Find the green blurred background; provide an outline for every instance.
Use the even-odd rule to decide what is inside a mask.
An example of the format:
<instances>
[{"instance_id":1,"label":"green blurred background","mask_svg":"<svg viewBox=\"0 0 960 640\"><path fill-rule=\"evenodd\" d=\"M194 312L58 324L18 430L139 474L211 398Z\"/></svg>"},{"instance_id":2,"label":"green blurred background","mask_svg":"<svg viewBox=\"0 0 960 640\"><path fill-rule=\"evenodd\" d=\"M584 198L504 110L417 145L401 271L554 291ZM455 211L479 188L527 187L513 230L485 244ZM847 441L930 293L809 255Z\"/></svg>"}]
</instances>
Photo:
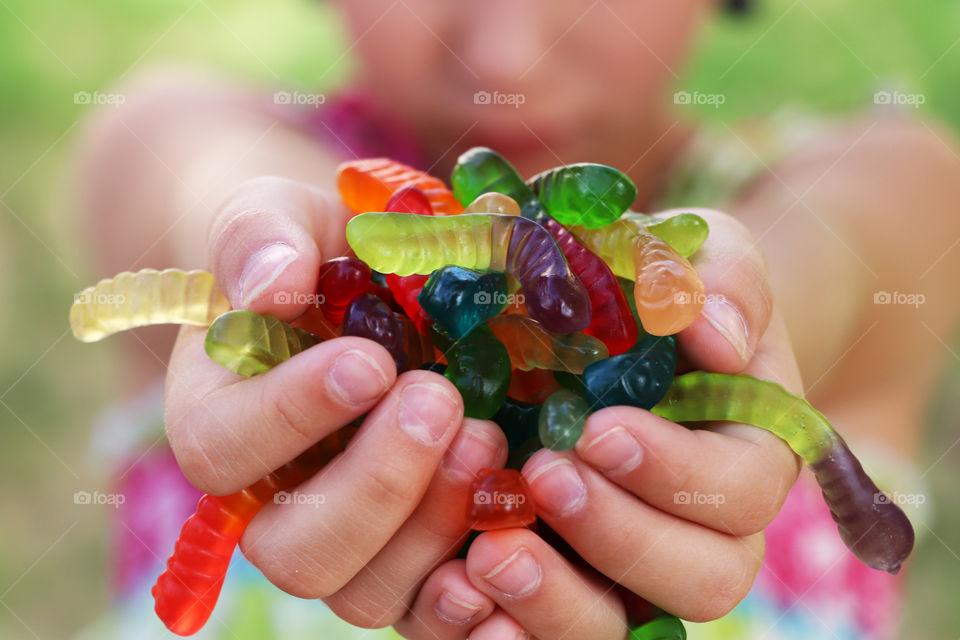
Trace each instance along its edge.
<instances>
[{"instance_id":1,"label":"green blurred background","mask_svg":"<svg viewBox=\"0 0 960 640\"><path fill-rule=\"evenodd\" d=\"M67 312L73 293L98 279L77 239L77 224L70 201L71 156L90 106L74 104L74 92L103 90L149 66L168 62L217 68L273 90L282 86L331 91L349 78L350 60L337 60L348 45L332 7L308 0L275 0L269 4L242 0L89 0L80 4L56 0L0 0L0 301L0 335L4 336L0 372L0 487L3 503L0 531L0 638L62 638L94 618L107 604L106 548L109 544L106 509L73 505L73 492L106 488L87 451L92 416L111 398L111 386L116 383L116 345L109 341L96 347L79 345L68 334ZM820 112L871 108L876 89L893 87L927 96L920 114L960 125L960 5L951 0L839 2L827 0L765 0L751 18L716 20L682 86L727 95L723 118L768 114L787 102ZM931 412L924 470L940 458L927 474L938 515L916 552L909 581L907 638L956 638L960 628L955 575L960 574L960 513L955 509L960 447L955 448L959 412L950 401L960 390L960 364L955 354ZM716 117L716 111L704 106L703 118Z\"/></svg>"}]
</instances>

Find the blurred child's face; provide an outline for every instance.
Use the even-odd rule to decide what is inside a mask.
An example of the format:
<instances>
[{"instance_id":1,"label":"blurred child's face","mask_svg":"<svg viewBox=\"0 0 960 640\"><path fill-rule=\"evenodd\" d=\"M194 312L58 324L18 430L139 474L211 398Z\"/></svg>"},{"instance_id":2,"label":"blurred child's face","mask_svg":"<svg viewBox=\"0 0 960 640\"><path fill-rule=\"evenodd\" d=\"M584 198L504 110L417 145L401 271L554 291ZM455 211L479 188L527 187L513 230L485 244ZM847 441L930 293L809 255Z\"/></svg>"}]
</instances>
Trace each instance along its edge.
<instances>
[{"instance_id":1,"label":"blurred child's face","mask_svg":"<svg viewBox=\"0 0 960 640\"><path fill-rule=\"evenodd\" d=\"M355 50L359 55L366 84L384 103L400 113L426 137L431 151L440 154L465 134L457 149L474 142L494 146L515 158L559 154L564 162L587 159L589 150L611 148L639 136L661 110L712 0L488 0L481 2L457 2L446 0L345 0L339 4L350 25Z\"/></svg>"}]
</instances>

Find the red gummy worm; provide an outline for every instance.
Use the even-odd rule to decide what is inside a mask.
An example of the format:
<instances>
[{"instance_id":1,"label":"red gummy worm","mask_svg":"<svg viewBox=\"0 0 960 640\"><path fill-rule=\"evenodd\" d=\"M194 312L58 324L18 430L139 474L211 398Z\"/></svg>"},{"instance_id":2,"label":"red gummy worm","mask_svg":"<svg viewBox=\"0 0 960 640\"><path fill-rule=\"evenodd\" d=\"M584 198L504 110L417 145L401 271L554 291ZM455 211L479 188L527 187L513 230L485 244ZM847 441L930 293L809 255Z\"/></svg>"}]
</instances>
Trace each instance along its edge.
<instances>
[{"instance_id":1,"label":"red gummy worm","mask_svg":"<svg viewBox=\"0 0 960 640\"><path fill-rule=\"evenodd\" d=\"M611 356L622 354L635 345L638 335L638 329L625 295L611 270L604 261L577 241L573 234L557 221L551 218L539 221L553 236L566 258L571 269L585 285L591 302L592 313L590 325L584 331L602 341L608 348Z\"/></svg>"},{"instance_id":2,"label":"red gummy worm","mask_svg":"<svg viewBox=\"0 0 960 640\"><path fill-rule=\"evenodd\" d=\"M338 325L342 323L345 311L350 302L356 297L368 291L372 274L370 267L357 258L353 257L338 257L325 262L319 267L318 292L321 297L319 305L324 315L331 323Z\"/></svg>"},{"instance_id":3,"label":"red gummy worm","mask_svg":"<svg viewBox=\"0 0 960 640\"><path fill-rule=\"evenodd\" d=\"M309 449L294 460L241 491L227 496L214 496L207 494L201 497L196 512L184 523L173 553L167 561L167 568L158 578L152 590L157 615L171 632L184 636L194 634L204 626L215 606L233 553L246 527L262 506L278 492L293 488L315 473L344 448L355 428L334 433Z\"/></svg>"},{"instance_id":4,"label":"red gummy worm","mask_svg":"<svg viewBox=\"0 0 960 640\"><path fill-rule=\"evenodd\" d=\"M405 276L399 276L395 274L386 274L386 282L396 301L422 334L426 334L433 321L419 303L418 296L429 276L416 274ZM385 206L386 212L409 213L421 215L433 215L433 209L425 193L415 186L402 188L394 193Z\"/></svg>"}]
</instances>

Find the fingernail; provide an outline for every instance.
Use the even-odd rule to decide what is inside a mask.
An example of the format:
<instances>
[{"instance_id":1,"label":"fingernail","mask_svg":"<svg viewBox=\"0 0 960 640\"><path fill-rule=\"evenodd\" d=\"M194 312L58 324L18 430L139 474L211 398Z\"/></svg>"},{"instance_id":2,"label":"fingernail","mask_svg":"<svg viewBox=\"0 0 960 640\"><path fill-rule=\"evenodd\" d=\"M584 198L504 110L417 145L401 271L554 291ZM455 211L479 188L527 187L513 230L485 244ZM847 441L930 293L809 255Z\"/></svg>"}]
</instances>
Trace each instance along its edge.
<instances>
[{"instance_id":1,"label":"fingernail","mask_svg":"<svg viewBox=\"0 0 960 640\"><path fill-rule=\"evenodd\" d=\"M400 427L412 437L424 444L433 445L440 441L448 429L459 409L459 404L446 389L438 385L418 383L409 385L403 390L398 411L398 420Z\"/></svg>"},{"instance_id":2,"label":"fingernail","mask_svg":"<svg viewBox=\"0 0 960 640\"><path fill-rule=\"evenodd\" d=\"M439 596L434 608L435 613L439 619L448 624L455 625L463 625L469 622L481 609L482 605L474 604L457 597L448 590L444 590Z\"/></svg>"},{"instance_id":3,"label":"fingernail","mask_svg":"<svg viewBox=\"0 0 960 640\"><path fill-rule=\"evenodd\" d=\"M476 428L472 429L464 425L442 459L441 463L444 468L468 482L472 481L479 469L489 467L499 448L500 444L486 431Z\"/></svg>"},{"instance_id":4,"label":"fingernail","mask_svg":"<svg viewBox=\"0 0 960 640\"><path fill-rule=\"evenodd\" d=\"M702 313L707 320L727 341L737 352L745 362L749 359L747 343L747 328L744 318L737 308L721 297L709 297L704 305Z\"/></svg>"},{"instance_id":5,"label":"fingernail","mask_svg":"<svg viewBox=\"0 0 960 640\"><path fill-rule=\"evenodd\" d=\"M637 440L623 426L615 426L589 441L579 454L583 459L611 475L617 475L629 472L639 466L643 456L642 448Z\"/></svg>"},{"instance_id":6,"label":"fingernail","mask_svg":"<svg viewBox=\"0 0 960 640\"><path fill-rule=\"evenodd\" d=\"M482 578L506 596L513 598L520 598L532 594L539 586L542 576L541 568L534 557L525 547L521 547Z\"/></svg>"},{"instance_id":7,"label":"fingernail","mask_svg":"<svg viewBox=\"0 0 960 640\"><path fill-rule=\"evenodd\" d=\"M362 351L351 350L345 352L336 358L329 371L328 384L330 391L336 394L348 405L358 405L366 403L380 396L386 389L388 385L388 378L386 373L375 359Z\"/></svg>"},{"instance_id":8,"label":"fingernail","mask_svg":"<svg viewBox=\"0 0 960 640\"><path fill-rule=\"evenodd\" d=\"M290 264L296 259L298 254L294 248L284 242L276 242L264 246L248 258L240 277L240 287L241 301L245 306L258 297L266 288L270 286L285 269Z\"/></svg>"},{"instance_id":9,"label":"fingernail","mask_svg":"<svg viewBox=\"0 0 960 640\"><path fill-rule=\"evenodd\" d=\"M560 517L571 514L580 508L585 501L587 490L574 465L567 458L560 458L544 464L536 466L526 474L528 483L535 496L537 504L550 514Z\"/></svg>"}]
</instances>

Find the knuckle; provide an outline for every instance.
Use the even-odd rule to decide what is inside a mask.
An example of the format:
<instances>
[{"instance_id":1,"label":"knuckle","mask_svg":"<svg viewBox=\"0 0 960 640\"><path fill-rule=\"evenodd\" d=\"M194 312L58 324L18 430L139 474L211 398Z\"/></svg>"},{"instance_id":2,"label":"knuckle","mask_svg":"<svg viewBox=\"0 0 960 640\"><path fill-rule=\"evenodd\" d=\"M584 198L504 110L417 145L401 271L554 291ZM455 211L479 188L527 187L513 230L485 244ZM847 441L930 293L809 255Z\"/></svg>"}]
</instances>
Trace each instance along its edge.
<instances>
[{"instance_id":1,"label":"knuckle","mask_svg":"<svg viewBox=\"0 0 960 640\"><path fill-rule=\"evenodd\" d=\"M714 578L714 586L685 618L691 621L700 623L716 620L730 613L746 596L752 586L754 578L759 568L759 564L748 560L739 560L735 566L719 572Z\"/></svg>"},{"instance_id":2,"label":"knuckle","mask_svg":"<svg viewBox=\"0 0 960 640\"><path fill-rule=\"evenodd\" d=\"M328 563L308 553L296 550L287 545L279 547L261 544L247 545L245 536L241 540L240 547L245 557L275 586L286 593L302 599L320 599L329 597L340 589L344 581L327 567L336 567L332 557Z\"/></svg>"},{"instance_id":3,"label":"knuckle","mask_svg":"<svg viewBox=\"0 0 960 640\"><path fill-rule=\"evenodd\" d=\"M204 430L195 427L196 425L184 424L187 420L173 419L167 425L168 441L182 472L189 482L202 491L215 495L227 495L235 489L228 481L222 465L216 463L213 452L216 448L209 437L203 436Z\"/></svg>"},{"instance_id":4,"label":"knuckle","mask_svg":"<svg viewBox=\"0 0 960 640\"><path fill-rule=\"evenodd\" d=\"M414 475L392 465L384 463L374 465L366 475L366 481L362 491L370 502L388 510L404 506L420 496Z\"/></svg>"},{"instance_id":5,"label":"knuckle","mask_svg":"<svg viewBox=\"0 0 960 640\"><path fill-rule=\"evenodd\" d=\"M374 596L366 594L362 590L353 588L348 584L345 588L328 597L324 598L324 602L338 617L350 624L360 628L375 629L392 626L406 614L408 605L397 597L392 598L392 602L384 602Z\"/></svg>"},{"instance_id":6,"label":"knuckle","mask_svg":"<svg viewBox=\"0 0 960 640\"><path fill-rule=\"evenodd\" d=\"M317 439L318 434L314 433L310 426L319 422L313 417L314 413L307 404L310 400L297 388L291 388L284 385L264 385L262 393L261 406L269 407L269 415L273 416L274 424L284 431L297 437L305 444L313 444Z\"/></svg>"}]
</instances>

